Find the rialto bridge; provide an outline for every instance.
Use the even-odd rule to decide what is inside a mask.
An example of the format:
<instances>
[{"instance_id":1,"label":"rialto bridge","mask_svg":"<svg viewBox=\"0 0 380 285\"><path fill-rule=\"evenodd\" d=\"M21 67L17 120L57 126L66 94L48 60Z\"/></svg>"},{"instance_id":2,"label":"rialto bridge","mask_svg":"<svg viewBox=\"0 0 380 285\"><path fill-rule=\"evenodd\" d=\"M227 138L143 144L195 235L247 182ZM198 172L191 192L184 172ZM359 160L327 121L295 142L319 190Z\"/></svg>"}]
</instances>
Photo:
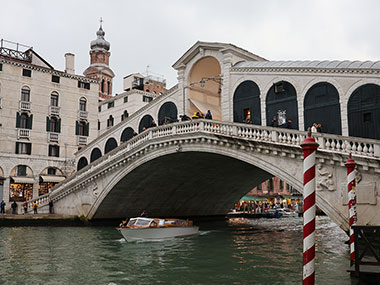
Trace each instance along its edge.
<instances>
[{"instance_id":1,"label":"rialto bridge","mask_svg":"<svg viewBox=\"0 0 380 285\"><path fill-rule=\"evenodd\" d=\"M360 224L380 224L380 203L378 194L380 166L380 62L318 61L289 61L277 62L269 61L230 44L197 42L173 66L178 72L178 84L117 125L110 128L76 154L77 172L56 186L50 195L38 198L43 207L52 198L57 213L83 215L91 219L133 216L143 209L160 216L175 214L179 216L214 215L224 215L240 197L263 181L275 175L302 192L302 153L299 145L305 137L305 130L314 123L321 123L323 132L314 134L320 146L317 153L317 205L323 210L342 228L347 229L347 214L346 171L344 164L350 152L358 164L358 218ZM191 114L198 111L204 112L211 110L214 121L196 120L178 123L172 123L143 131L150 126L153 119L160 123L176 120L181 113ZM269 127L274 115L279 119L279 127ZM290 118L293 124L291 129L282 128ZM133 131L140 132L138 136L133 137ZM249 124L242 123L248 118Z\"/></svg>"}]
</instances>

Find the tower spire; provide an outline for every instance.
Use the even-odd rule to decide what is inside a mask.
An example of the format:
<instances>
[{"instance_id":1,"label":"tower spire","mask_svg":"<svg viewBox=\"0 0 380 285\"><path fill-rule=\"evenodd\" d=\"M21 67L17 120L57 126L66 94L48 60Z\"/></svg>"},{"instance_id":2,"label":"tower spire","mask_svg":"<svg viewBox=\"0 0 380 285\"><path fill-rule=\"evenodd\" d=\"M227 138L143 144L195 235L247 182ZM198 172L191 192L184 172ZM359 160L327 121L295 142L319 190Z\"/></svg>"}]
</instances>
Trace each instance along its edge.
<instances>
[{"instance_id":1,"label":"tower spire","mask_svg":"<svg viewBox=\"0 0 380 285\"><path fill-rule=\"evenodd\" d=\"M99 21L100 23L100 29L102 29L102 25L103 21L101 16Z\"/></svg>"}]
</instances>

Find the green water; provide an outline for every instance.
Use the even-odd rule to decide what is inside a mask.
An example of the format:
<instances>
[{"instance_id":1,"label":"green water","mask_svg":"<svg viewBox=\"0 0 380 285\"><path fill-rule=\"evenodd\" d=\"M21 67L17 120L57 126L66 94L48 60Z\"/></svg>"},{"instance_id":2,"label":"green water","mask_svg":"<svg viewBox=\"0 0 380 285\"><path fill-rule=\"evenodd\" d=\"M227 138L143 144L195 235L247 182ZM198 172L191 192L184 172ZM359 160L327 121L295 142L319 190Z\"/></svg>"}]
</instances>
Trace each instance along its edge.
<instances>
[{"instance_id":1,"label":"green water","mask_svg":"<svg viewBox=\"0 0 380 285\"><path fill-rule=\"evenodd\" d=\"M24 227L0 228L0 284L182 284L302 284L302 218L285 218L283 219L266 219L248 220L238 219L231 221L206 222L198 223L200 227L200 236L159 242L141 242L127 243L113 227ZM343 243L347 238L346 234L326 217L318 217L317 222L316 249L316 284L354 284L346 270L349 264L348 246Z\"/></svg>"}]
</instances>

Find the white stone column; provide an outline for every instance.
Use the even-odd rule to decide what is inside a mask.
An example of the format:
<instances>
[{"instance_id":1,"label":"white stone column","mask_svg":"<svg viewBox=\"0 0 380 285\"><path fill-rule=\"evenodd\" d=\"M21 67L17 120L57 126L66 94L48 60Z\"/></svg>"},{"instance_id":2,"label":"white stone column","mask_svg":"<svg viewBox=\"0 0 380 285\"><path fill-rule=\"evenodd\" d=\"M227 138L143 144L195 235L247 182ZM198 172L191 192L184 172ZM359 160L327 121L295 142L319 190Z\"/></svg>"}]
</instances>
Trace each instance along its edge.
<instances>
[{"instance_id":1,"label":"white stone column","mask_svg":"<svg viewBox=\"0 0 380 285\"><path fill-rule=\"evenodd\" d=\"M221 90L222 88L221 97L221 119L224 121L233 121L233 112L231 104L231 99L232 101L233 94L230 94L230 69L232 65L233 57L231 53L224 53L223 56L223 60L221 68L222 76L222 83Z\"/></svg>"}]
</instances>

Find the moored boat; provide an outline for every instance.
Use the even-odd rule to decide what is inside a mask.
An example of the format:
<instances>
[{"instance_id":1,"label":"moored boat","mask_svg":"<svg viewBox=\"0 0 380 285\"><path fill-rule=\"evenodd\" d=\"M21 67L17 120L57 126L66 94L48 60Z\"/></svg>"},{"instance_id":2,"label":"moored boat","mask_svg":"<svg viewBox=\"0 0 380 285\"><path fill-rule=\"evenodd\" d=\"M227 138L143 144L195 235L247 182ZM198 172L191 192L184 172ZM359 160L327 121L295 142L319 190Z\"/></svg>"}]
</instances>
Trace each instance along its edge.
<instances>
[{"instance_id":1,"label":"moored boat","mask_svg":"<svg viewBox=\"0 0 380 285\"><path fill-rule=\"evenodd\" d=\"M140 240L155 240L168 239L176 237L183 237L197 235L199 232L199 227L193 225L193 221L178 219L165 219L155 218L138 217L134 218L131 218L126 225L122 225L117 228L123 236L128 242Z\"/></svg>"}]
</instances>

